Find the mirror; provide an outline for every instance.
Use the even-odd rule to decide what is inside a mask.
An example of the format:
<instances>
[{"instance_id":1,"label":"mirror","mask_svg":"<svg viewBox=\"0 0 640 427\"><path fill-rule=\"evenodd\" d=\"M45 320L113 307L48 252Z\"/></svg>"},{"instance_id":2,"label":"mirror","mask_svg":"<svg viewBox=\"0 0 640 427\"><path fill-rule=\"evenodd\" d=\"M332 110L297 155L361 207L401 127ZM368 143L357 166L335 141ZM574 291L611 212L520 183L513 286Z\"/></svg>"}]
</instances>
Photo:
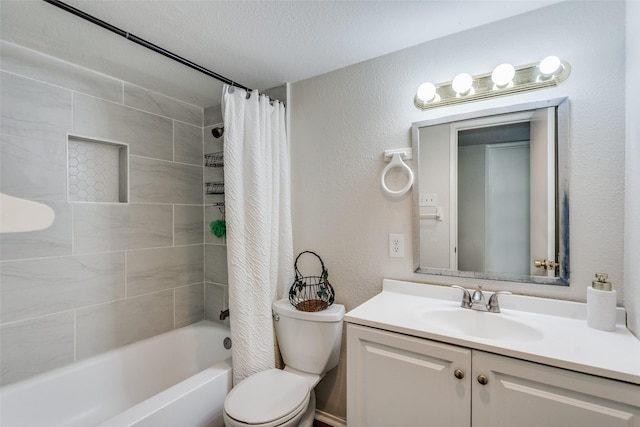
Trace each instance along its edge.
<instances>
[{"instance_id":1,"label":"mirror","mask_svg":"<svg viewBox=\"0 0 640 427\"><path fill-rule=\"evenodd\" d=\"M414 162L416 181L414 188L414 221L415 227L414 248L416 272L463 277L565 285L569 285L569 224L567 168L567 101L564 98L505 107L414 123L412 127Z\"/></svg>"}]
</instances>

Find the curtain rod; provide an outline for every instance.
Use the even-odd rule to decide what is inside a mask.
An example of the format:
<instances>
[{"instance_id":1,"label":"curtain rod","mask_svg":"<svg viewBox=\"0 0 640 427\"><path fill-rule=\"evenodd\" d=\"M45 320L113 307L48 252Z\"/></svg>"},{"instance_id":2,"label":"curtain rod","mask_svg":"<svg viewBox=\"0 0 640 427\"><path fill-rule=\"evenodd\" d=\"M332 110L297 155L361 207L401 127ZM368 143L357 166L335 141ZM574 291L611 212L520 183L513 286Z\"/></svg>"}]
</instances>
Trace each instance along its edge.
<instances>
[{"instance_id":1,"label":"curtain rod","mask_svg":"<svg viewBox=\"0 0 640 427\"><path fill-rule=\"evenodd\" d=\"M133 42L180 63L227 84L250 91L250 89L214 72L169 51L110 24L58 0L42 0L48 3L88 21L101 27L117 34Z\"/></svg>"}]
</instances>

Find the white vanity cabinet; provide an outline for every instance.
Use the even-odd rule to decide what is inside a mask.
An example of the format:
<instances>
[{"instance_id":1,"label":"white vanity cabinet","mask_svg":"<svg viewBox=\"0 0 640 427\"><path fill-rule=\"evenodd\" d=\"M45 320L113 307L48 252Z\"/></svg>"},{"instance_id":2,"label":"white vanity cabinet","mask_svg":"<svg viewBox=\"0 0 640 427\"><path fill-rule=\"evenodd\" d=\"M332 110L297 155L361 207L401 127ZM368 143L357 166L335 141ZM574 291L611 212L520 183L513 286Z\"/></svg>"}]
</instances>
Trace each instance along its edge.
<instances>
[{"instance_id":1,"label":"white vanity cabinet","mask_svg":"<svg viewBox=\"0 0 640 427\"><path fill-rule=\"evenodd\" d=\"M404 335L356 325L347 324L347 423L348 427L403 426L411 427L424 426L457 426L470 425L471 417L470 399L471 395L471 350Z\"/></svg>"},{"instance_id":2,"label":"white vanity cabinet","mask_svg":"<svg viewBox=\"0 0 640 427\"><path fill-rule=\"evenodd\" d=\"M640 427L640 386L624 382L607 379L475 350L472 353L473 376L471 397L473 427L537 427L541 426L550 427ZM485 386L479 383L486 379Z\"/></svg>"},{"instance_id":3,"label":"white vanity cabinet","mask_svg":"<svg viewBox=\"0 0 640 427\"><path fill-rule=\"evenodd\" d=\"M347 329L347 422L349 427L427 426L520 427L595 427L640 426L640 386L471 349L349 323Z\"/></svg>"}]
</instances>

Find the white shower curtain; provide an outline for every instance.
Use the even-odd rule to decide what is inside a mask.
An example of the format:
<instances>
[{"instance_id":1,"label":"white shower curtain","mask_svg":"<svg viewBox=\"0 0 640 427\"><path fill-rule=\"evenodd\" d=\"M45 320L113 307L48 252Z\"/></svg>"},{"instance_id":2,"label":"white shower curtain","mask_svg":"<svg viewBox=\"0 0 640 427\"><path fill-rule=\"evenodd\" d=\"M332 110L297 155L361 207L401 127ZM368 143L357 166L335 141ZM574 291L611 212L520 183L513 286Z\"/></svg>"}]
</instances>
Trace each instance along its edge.
<instances>
[{"instance_id":1,"label":"white shower curtain","mask_svg":"<svg viewBox=\"0 0 640 427\"><path fill-rule=\"evenodd\" d=\"M285 108L282 103L275 101L271 103L268 97L253 90L247 100L247 91L227 86L223 89L225 208L226 208L230 322L231 328L234 385L254 373L273 368L275 362L274 339L271 304L293 282L293 257L290 203L290 167L285 125Z\"/></svg>"}]
</instances>

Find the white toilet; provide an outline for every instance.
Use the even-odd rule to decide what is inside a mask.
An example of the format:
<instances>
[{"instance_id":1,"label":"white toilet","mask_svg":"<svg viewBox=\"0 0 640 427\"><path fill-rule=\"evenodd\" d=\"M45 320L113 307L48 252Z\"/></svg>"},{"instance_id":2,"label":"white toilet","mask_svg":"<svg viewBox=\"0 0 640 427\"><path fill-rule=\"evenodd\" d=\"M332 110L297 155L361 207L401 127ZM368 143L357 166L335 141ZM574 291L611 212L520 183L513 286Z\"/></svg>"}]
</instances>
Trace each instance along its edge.
<instances>
[{"instance_id":1,"label":"white toilet","mask_svg":"<svg viewBox=\"0 0 640 427\"><path fill-rule=\"evenodd\" d=\"M320 312L301 312L291 305L288 299L282 299L273 304L275 331L282 356L286 366L284 370L272 369L255 374L243 380L227 394L224 406L224 418L226 427L275 427L312 426L315 412L315 397L313 389L326 372L337 366L341 347L342 327L345 310L343 305L334 304Z\"/></svg>"}]
</instances>

